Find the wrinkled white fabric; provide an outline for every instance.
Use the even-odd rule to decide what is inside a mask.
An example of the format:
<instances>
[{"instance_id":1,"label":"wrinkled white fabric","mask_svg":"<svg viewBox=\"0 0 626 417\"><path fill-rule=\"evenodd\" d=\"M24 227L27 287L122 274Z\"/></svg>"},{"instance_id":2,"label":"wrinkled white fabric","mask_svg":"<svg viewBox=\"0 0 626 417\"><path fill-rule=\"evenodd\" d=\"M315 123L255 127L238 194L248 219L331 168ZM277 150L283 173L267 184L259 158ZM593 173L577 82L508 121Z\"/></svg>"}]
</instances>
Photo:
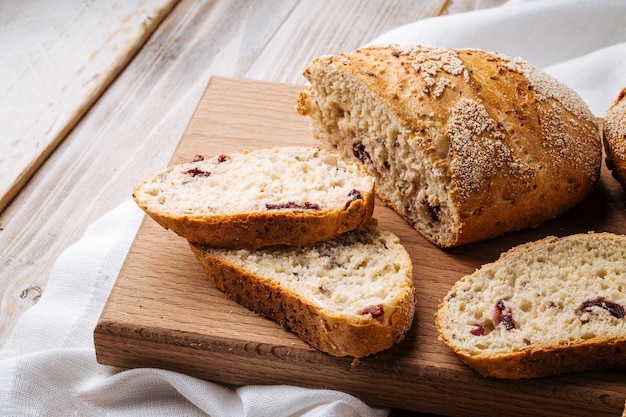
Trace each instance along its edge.
<instances>
[{"instance_id":1,"label":"wrinkled white fabric","mask_svg":"<svg viewBox=\"0 0 626 417\"><path fill-rule=\"evenodd\" d=\"M263 386L227 387L171 371L156 369L141 369L123 370L98 364L95 357L93 331L143 217L143 213L130 199L90 226L81 240L66 250L58 259L51 273L47 287L38 303L24 314L0 353L0 416L185 416L246 417L269 416L335 417L354 416L383 417L389 410L373 408L351 396L337 391L307 389L290 386Z\"/></svg>"},{"instance_id":2,"label":"wrinkled white fabric","mask_svg":"<svg viewBox=\"0 0 626 417\"><path fill-rule=\"evenodd\" d=\"M388 414L388 410L372 408L354 397L337 391L304 389L291 386L256 386L228 387L166 370L150 369L121 370L96 363L93 341L93 330L144 215L132 201L127 201L88 228L83 238L64 252L57 261L40 301L24 314L0 353L0 416L227 416L380 417ZM423 20L383 34L370 43L417 43L434 46L473 47L525 58L578 91L597 116L602 116L621 88L626 86L626 26L622 21L626 13L626 0L514 0L498 8Z\"/></svg>"}]
</instances>

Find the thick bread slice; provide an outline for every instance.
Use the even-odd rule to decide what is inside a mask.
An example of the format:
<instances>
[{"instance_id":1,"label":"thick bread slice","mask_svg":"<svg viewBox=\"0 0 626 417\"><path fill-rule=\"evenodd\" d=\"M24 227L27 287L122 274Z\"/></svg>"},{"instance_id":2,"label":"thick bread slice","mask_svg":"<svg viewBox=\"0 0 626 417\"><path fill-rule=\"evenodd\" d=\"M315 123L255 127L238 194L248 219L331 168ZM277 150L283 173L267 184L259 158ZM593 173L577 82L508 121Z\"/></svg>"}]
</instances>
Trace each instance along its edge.
<instances>
[{"instance_id":1,"label":"thick bread slice","mask_svg":"<svg viewBox=\"0 0 626 417\"><path fill-rule=\"evenodd\" d=\"M486 265L458 281L444 299L436 314L436 323L442 340L464 361L483 375L504 378L530 378L579 371L626 368L626 236L607 233L573 234L563 238L550 237L516 247L505 253L496 261Z\"/></svg>"},{"instance_id":2,"label":"thick bread slice","mask_svg":"<svg viewBox=\"0 0 626 417\"><path fill-rule=\"evenodd\" d=\"M281 246L259 249L255 251L219 249L190 243L191 248L201 265L206 276L232 299L251 310L276 321L316 348L335 356L350 356L358 358L384 350L403 339L413 320L415 305L415 292L412 280L412 264L409 256L397 237L389 232L381 231L373 220L368 226L349 232L334 239L308 247L293 247Z\"/></svg>"},{"instance_id":3,"label":"thick bread slice","mask_svg":"<svg viewBox=\"0 0 626 417\"><path fill-rule=\"evenodd\" d=\"M364 165L376 181L376 192L382 199L429 240L444 248L494 237L507 232L538 225L570 208L587 196L599 176L602 159L601 137L595 118L575 92L525 61L479 50L390 45L368 47L346 54L316 58L303 73L312 86L297 97L298 112L309 117L313 133L328 149L338 149L341 154Z\"/></svg>"},{"instance_id":4,"label":"thick bread slice","mask_svg":"<svg viewBox=\"0 0 626 417\"><path fill-rule=\"evenodd\" d=\"M626 188L626 88L623 88L608 110L604 120L603 136L606 153L606 159L607 167L612 171L612 175L616 178L623 188Z\"/></svg>"},{"instance_id":5,"label":"thick bread slice","mask_svg":"<svg viewBox=\"0 0 626 417\"><path fill-rule=\"evenodd\" d=\"M211 158L198 157L193 161L172 166L141 183L134 189L133 196L137 204L160 225L191 241L214 246L233 248L255 248L279 244L294 245L309 245L332 238L366 224L371 217L374 205L374 182L361 167L344 161L333 153L314 147L280 147L247 152L217 155Z\"/></svg>"}]
</instances>

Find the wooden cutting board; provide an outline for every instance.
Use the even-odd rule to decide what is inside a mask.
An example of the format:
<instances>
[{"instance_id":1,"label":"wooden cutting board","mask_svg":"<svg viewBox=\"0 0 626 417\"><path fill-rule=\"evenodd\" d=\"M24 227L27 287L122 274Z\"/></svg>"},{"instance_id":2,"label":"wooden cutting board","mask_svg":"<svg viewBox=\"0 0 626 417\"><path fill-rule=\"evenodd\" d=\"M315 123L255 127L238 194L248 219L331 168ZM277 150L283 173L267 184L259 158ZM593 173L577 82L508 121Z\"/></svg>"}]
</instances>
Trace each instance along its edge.
<instances>
[{"instance_id":1,"label":"wooden cutting board","mask_svg":"<svg viewBox=\"0 0 626 417\"><path fill-rule=\"evenodd\" d=\"M590 197L577 207L540 227L481 243L443 250L430 244L378 200L375 215L381 226L398 234L412 257L418 298L414 325L404 341L387 351L361 359L360 365L352 367L350 358L336 358L317 351L272 321L263 318L228 299L205 279L185 240L159 226L148 217L144 220L94 332L97 357L100 363L122 367L155 367L169 369L213 381L230 384L288 384L309 387L337 389L354 395L371 404L456 416L620 416L626 397L624 372L585 373L533 380L509 381L484 378L460 362L437 337L433 316L439 302L455 281L517 244L551 235L563 235L591 230L626 232L625 194L604 168L600 184ZM295 112L295 99L300 86L213 77L183 137L172 162L191 159L198 154L211 155L280 145L315 144L305 119Z\"/></svg>"}]
</instances>

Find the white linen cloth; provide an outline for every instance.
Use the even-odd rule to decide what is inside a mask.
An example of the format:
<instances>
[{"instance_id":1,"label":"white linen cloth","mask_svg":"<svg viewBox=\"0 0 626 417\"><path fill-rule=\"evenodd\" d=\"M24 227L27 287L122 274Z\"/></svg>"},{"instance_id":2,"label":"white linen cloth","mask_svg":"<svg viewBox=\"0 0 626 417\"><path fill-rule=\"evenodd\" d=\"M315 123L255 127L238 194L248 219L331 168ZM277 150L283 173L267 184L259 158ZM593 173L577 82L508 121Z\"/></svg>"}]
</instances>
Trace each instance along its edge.
<instances>
[{"instance_id":1,"label":"white linen cloth","mask_svg":"<svg viewBox=\"0 0 626 417\"><path fill-rule=\"evenodd\" d=\"M258 416L285 417L290 416L323 417L357 416L380 417L387 415L389 410L372 408L352 396L337 391L304 389L290 386L247 386L230 388L174 372L156 369L123 370L97 364L95 356L93 331L143 217L143 212L130 200L122 204L89 227L81 240L66 250L56 262L45 290L39 302L24 314L0 354L0 416L225 416Z\"/></svg>"},{"instance_id":2,"label":"white linen cloth","mask_svg":"<svg viewBox=\"0 0 626 417\"><path fill-rule=\"evenodd\" d=\"M372 408L352 396L332 390L313 390L287 386L258 386L228 387L169 371L154 369L123 370L97 364L93 342L93 330L144 215L131 201L126 201L89 227L83 238L64 252L56 262L44 292L38 303L23 315L0 353L0 416L273 416L387 416L388 409ZM626 86L626 0L514 0L496 8L423 20L384 34L370 43L417 43L434 46L473 47L522 57L547 71L579 92L597 116L602 117L621 88Z\"/></svg>"}]
</instances>

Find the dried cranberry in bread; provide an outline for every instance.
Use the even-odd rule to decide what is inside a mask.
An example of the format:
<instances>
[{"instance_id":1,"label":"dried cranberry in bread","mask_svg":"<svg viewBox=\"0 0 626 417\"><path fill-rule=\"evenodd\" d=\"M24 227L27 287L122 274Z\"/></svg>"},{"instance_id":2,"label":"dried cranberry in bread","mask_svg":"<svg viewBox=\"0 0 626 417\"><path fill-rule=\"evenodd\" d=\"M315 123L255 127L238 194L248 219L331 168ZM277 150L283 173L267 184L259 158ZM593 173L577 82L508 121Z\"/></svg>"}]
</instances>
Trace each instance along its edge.
<instances>
[{"instance_id":1,"label":"dried cranberry in bread","mask_svg":"<svg viewBox=\"0 0 626 417\"><path fill-rule=\"evenodd\" d=\"M575 92L525 61L479 50L390 45L368 47L346 54L316 58L303 73L311 85L297 97L298 112L309 117L313 134L327 147L363 164L375 179L377 195L428 239L439 246L448 247L491 238L507 232L538 225L570 208L587 196L599 176L602 148L600 133L595 119L587 106Z\"/></svg>"},{"instance_id":2,"label":"dried cranberry in bread","mask_svg":"<svg viewBox=\"0 0 626 417\"><path fill-rule=\"evenodd\" d=\"M374 219L367 226L344 234L334 239L306 247L275 246L254 251L216 248L190 243L191 248L208 278L231 298L246 307L276 321L316 348L335 356L350 356L358 358L386 349L403 339L413 320L415 306L411 259L397 237L392 233L380 230Z\"/></svg>"},{"instance_id":3,"label":"dried cranberry in bread","mask_svg":"<svg viewBox=\"0 0 626 417\"><path fill-rule=\"evenodd\" d=\"M209 158L198 157L193 161L172 166L141 183L134 190L133 196L137 204L160 225L193 242L229 248L255 248L278 244L307 245L332 238L366 224L372 216L374 201L374 181L358 165L344 161L333 153L314 147L280 147L239 153L223 154Z\"/></svg>"},{"instance_id":4,"label":"dried cranberry in bread","mask_svg":"<svg viewBox=\"0 0 626 417\"><path fill-rule=\"evenodd\" d=\"M624 88L608 109L607 114L605 115L603 132L604 142L607 157L606 158L607 167L611 170L613 175L624 188L626 188L626 88Z\"/></svg>"},{"instance_id":5,"label":"dried cranberry in bread","mask_svg":"<svg viewBox=\"0 0 626 417\"><path fill-rule=\"evenodd\" d=\"M626 368L626 236L607 233L574 234L561 238L551 237L518 246L503 254L497 261L483 266L472 274L461 278L445 297L436 314L436 323L442 340L465 362L483 375L501 378L531 378L580 371Z\"/></svg>"}]
</instances>

